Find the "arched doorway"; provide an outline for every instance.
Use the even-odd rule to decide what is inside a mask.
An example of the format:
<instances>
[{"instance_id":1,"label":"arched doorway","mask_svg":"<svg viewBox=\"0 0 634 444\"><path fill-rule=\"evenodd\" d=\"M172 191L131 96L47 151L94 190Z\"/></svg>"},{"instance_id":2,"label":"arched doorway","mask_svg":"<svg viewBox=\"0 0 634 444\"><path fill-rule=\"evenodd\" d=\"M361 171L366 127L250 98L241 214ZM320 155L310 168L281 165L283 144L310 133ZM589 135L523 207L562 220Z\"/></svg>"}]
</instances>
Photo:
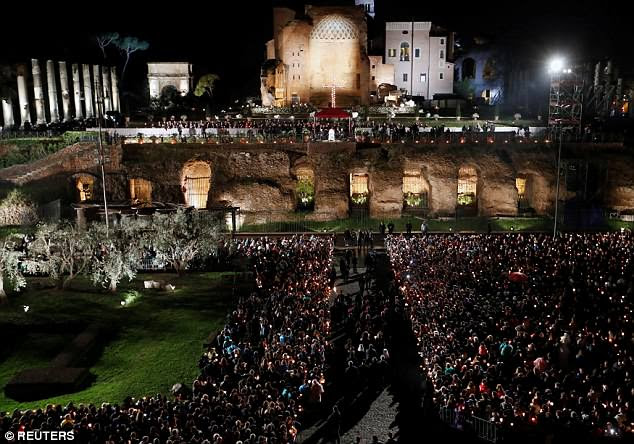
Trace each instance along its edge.
<instances>
[{"instance_id":1,"label":"arched doorway","mask_svg":"<svg viewBox=\"0 0 634 444\"><path fill-rule=\"evenodd\" d=\"M412 169L408 170L405 170L403 176L403 211L414 212L427 210L429 206L429 185L423 176L420 169Z\"/></svg>"},{"instance_id":2,"label":"arched doorway","mask_svg":"<svg viewBox=\"0 0 634 444\"><path fill-rule=\"evenodd\" d=\"M296 211L310 211L314 210L315 190L315 181L314 172L311 168L305 167L299 167L296 172L296 176L297 180L295 189L296 205Z\"/></svg>"},{"instance_id":3,"label":"arched doorway","mask_svg":"<svg viewBox=\"0 0 634 444\"><path fill-rule=\"evenodd\" d=\"M183 169L182 174L182 190L184 195L185 203L198 209L207 207L207 203L211 180L211 170L210 165L206 162L200 161L196 161L186 165Z\"/></svg>"},{"instance_id":4,"label":"arched doorway","mask_svg":"<svg viewBox=\"0 0 634 444\"><path fill-rule=\"evenodd\" d=\"M350 173L350 207L353 213L361 213L365 214L369 208L369 177L367 173Z\"/></svg>"},{"instance_id":5,"label":"arched doorway","mask_svg":"<svg viewBox=\"0 0 634 444\"><path fill-rule=\"evenodd\" d=\"M130 188L130 196L132 201L137 201L141 203L152 203L152 184L150 181L140 178L133 178L129 180Z\"/></svg>"},{"instance_id":6,"label":"arched doorway","mask_svg":"<svg viewBox=\"0 0 634 444\"><path fill-rule=\"evenodd\" d=\"M93 201L95 197L95 177L91 175L87 174L79 174L74 176L74 185L76 192L76 200L79 202Z\"/></svg>"},{"instance_id":7,"label":"arched doorway","mask_svg":"<svg viewBox=\"0 0 634 444\"><path fill-rule=\"evenodd\" d=\"M457 216L473 216L477 215L477 184L478 178L476 169L472 167L460 167L458 174L457 199Z\"/></svg>"}]
</instances>

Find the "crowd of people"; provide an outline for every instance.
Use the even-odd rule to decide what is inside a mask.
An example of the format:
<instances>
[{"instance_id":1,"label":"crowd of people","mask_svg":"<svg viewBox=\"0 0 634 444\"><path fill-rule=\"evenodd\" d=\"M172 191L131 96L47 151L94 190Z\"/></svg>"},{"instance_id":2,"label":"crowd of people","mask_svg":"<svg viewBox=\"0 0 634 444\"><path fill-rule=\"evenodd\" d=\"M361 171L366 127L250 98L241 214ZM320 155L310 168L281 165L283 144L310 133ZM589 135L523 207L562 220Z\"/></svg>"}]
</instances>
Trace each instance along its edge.
<instances>
[{"instance_id":1,"label":"crowd of people","mask_svg":"<svg viewBox=\"0 0 634 444\"><path fill-rule=\"evenodd\" d=\"M254 265L257 290L240 298L236 307L229 314L226 324L199 361L200 375L194 380L190 391L185 388L177 390L175 400L161 395L139 399L127 399L121 404L49 406L43 409L19 411L0 417L1 433L35 430L51 430L73 431L75 441L90 443L129 443L280 444L295 443L305 411L319 411L327 376L326 362L329 351L330 311L328 277L332 260L333 238L297 236L284 239L250 239L233 243L227 247L234 253L248 256Z\"/></svg>"},{"instance_id":2,"label":"crowd of people","mask_svg":"<svg viewBox=\"0 0 634 444\"><path fill-rule=\"evenodd\" d=\"M545 234L467 235L438 236L426 235L414 237L388 236L386 245L397 281L418 339L423 372L434 382L436 404L464 416L471 415L485 419L509 430L539 425L545 430L565 426L603 436L633 436L634 360L632 317L634 237L630 231L616 233L565 234L555 238Z\"/></svg>"}]
</instances>

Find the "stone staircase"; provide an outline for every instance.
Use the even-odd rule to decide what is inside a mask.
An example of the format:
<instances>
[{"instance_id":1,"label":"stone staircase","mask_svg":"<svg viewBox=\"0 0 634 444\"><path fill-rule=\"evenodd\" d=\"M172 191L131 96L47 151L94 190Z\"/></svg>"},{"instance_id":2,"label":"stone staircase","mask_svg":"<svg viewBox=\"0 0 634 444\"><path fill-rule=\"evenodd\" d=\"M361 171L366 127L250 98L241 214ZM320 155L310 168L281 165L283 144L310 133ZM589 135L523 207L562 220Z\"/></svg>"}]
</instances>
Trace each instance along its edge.
<instances>
[{"instance_id":1,"label":"stone staircase","mask_svg":"<svg viewBox=\"0 0 634 444\"><path fill-rule=\"evenodd\" d=\"M60 150L46 157L30 163L11 166L0 170L0 181L6 181L20 186L30 182L65 172L74 173L81 171L89 171L99 166L99 159L96 148L95 143L76 143ZM115 167L119 156L112 156L112 151L117 147L106 147L105 163L107 167Z\"/></svg>"}]
</instances>

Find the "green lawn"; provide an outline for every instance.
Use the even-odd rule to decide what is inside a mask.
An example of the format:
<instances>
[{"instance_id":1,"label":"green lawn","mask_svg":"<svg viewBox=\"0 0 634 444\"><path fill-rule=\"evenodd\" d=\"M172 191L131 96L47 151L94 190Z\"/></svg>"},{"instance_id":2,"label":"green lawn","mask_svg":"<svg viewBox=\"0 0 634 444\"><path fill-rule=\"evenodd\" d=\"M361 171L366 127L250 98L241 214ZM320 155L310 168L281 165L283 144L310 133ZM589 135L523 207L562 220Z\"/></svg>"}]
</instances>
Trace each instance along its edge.
<instances>
[{"instance_id":1,"label":"green lawn","mask_svg":"<svg viewBox=\"0 0 634 444\"><path fill-rule=\"evenodd\" d=\"M362 217L325 221L307 221L299 214L294 220L244 225L238 230L245 233L284 232L342 232L348 229L371 229L376 232L381 221L387 225L390 221L394 223L396 232L405 231L407 222L411 222L414 231L419 231L423 217L407 216L392 219L388 218L378 219ZM487 232L489 220L491 224L491 230L495 232L504 231L549 231L553 229L553 219L538 217L511 217L505 218L467 217L451 218L446 220L428 219L428 227L430 232ZM617 230L621 228L634 229L634 223L606 219L605 224L597 229L608 230ZM561 229L566 230L565 226Z\"/></svg>"},{"instance_id":2,"label":"green lawn","mask_svg":"<svg viewBox=\"0 0 634 444\"><path fill-rule=\"evenodd\" d=\"M121 402L126 396L138 397L168 392L173 384L179 382L189 385L197 374L197 363L208 335L221 327L232 298L233 275L229 273L192 273L180 278L172 274L142 275L115 295L95 291L85 279L75 282L73 290L61 291L50 288L30 290L22 294L10 296L10 305L0 307L0 327L17 332L14 336L3 338L3 349L0 353L0 387L4 386L18 370L45 365L84 327L79 323L99 322L111 327L116 334L106 345L103 352L91 368L94 381L89 387L79 392L39 401L20 403L0 393L0 410L10 411L16 408L35 408L51 403ZM167 280L177 287L172 293L155 290L143 290L143 279ZM128 292L137 290L141 296L135 302L124 307L120 304ZM31 279L32 288L45 279ZM30 307L28 313L23 310L24 304Z\"/></svg>"}]
</instances>

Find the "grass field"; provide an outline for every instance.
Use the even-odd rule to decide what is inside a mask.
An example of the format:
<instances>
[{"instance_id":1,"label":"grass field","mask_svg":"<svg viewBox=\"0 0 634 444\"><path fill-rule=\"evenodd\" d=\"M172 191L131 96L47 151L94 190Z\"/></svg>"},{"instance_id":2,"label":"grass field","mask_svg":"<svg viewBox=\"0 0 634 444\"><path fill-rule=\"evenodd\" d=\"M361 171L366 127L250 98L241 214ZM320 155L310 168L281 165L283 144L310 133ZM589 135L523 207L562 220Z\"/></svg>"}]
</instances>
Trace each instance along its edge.
<instances>
[{"instance_id":1,"label":"grass field","mask_svg":"<svg viewBox=\"0 0 634 444\"><path fill-rule=\"evenodd\" d=\"M16 408L36 408L51 403L121 402L126 396L137 397L159 393L168 393L173 384L181 382L189 386L197 373L197 363L209 334L221 327L232 300L233 273L192 273L180 278L171 274L141 275L133 282L123 286L117 295L96 292L87 280L74 281L72 290L62 291L51 288L33 289L10 297L10 305L0 307L0 328L16 334L3 338L3 347L0 353L0 387L4 387L17 371L31 367L46 366L83 327L81 323L99 322L110 327L116 334L105 346L100 356L90 369L95 381L82 391L53 398L23 403L7 398L2 390L0 394L0 411L10 411ZM142 289L144 279L163 279L177 286L174 292ZM137 301L124 307L120 302L132 291L138 291ZM33 278L30 286L44 285L45 278ZM28 313L24 311L23 305L29 305Z\"/></svg>"},{"instance_id":2,"label":"grass field","mask_svg":"<svg viewBox=\"0 0 634 444\"><path fill-rule=\"evenodd\" d=\"M411 221L414 231L419 231L423 217L407 217L378 219L362 217L325 221L308 221L298 216L296 220L271 222L258 224L243 225L239 230L246 233L251 232L257 233L264 232L342 232L348 229L371 229L376 232L381 221L387 225L390 221L394 223L396 232L406 231L406 224ZM492 232L509 231L549 231L553 229L553 220L548 218L532 217L499 218L475 217L462 217L460 218L450 218L446 220L428 219L428 229L432 232L487 232L489 220ZM634 223L614 220L606 220L603 225L595 227L592 229L609 231L624 228L634 229ZM573 228L564 226L562 230L568 230Z\"/></svg>"}]
</instances>

